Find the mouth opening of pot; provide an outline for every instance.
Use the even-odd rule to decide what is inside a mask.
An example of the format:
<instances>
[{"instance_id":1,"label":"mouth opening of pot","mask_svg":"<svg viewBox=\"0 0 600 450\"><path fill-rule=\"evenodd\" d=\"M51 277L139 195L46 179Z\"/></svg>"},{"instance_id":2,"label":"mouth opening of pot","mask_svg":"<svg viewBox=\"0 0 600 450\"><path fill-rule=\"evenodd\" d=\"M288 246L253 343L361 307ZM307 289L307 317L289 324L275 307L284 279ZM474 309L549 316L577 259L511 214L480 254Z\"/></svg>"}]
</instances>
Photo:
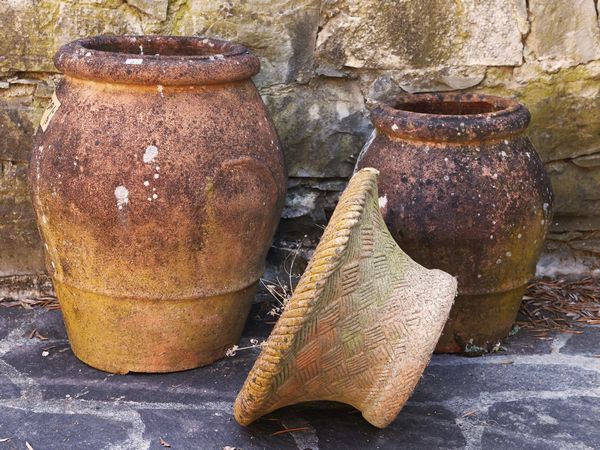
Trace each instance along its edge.
<instances>
[{"instance_id":1,"label":"mouth opening of pot","mask_svg":"<svg viewBox=\"0 0 600 450\"><path fill-rule=\"evenodd\" d=\"M490 102L482 101L463 102L461 101L417 101L413 102L405 102L394 105L394 109L426 114L447 115L469 115L490 113L504 109Z\"/></svg>"},{"instance_id":2,"label":"mouth opening of pot","mask_svg":"<svg viewBox=\"0 0 600 450\"><path fill-rule=\"evenodd\" d=\"M390 136L413 140L436 141L462 141L495 139L521 133L526 129L530 119L529 111L515 99L481 94L463 94L445 93L443 94L404 94L396 96L381 104L371 111L371 118L376 128Z\"/></svg>"},{"instance_id":3,"label":"mouth opening of pot","mask_svg":"<svg viewBox=\"0 0 600 450\"><path fill-rule=\"evenodd\" d=\"M134 37L127 39L108 39L97 41L86 42L82 44L83 49L94 50L101 52L141 56L166 56L189 57L230 56L242 53L245 49L241 46L223 41L204 39L200 40L196 39L179 39L175 40L171 39L145 39L142 37Z\"/></svg>"},{"instance_id":4,"label":"mouth opening of pot","mask_svg":"<svg viewBox=\"0 0 600 450\"><path fill-rule=\"evenodd\" d=\"M260 64L257 58L244 46L224 40L196 37L164 36L98 36L74 41L62 47L55 56L54 60L56 67L69 76L76 78L114 83L135 84L186 85L213 84L239 81L249 78L258 72Z\"/></svg>"}]
</instances>

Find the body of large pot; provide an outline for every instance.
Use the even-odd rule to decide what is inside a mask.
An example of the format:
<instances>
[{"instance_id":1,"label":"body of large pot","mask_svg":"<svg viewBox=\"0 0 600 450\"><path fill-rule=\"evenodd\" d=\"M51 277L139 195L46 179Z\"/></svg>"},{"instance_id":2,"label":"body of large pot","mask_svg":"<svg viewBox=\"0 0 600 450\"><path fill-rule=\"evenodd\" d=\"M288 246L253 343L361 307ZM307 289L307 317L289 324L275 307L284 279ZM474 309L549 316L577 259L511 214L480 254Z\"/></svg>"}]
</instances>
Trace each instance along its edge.
<instances>
[{"instance_id":1,"label":"body of large pot","mask_svg":"<svg viewBox=\"0 0 600 450\"><path fill-rule=\"evenodd\" d=\"M276 131L250 77L259 71L259 60L240 45L212 39L149 36L145 37L100 37L76 41L60 49L54 62L64 73L38 131L29 174L40 232L45 243L48 269L51 273L74 354L90 365L111 372L162 372L189 369L217 360L239 340L286 195L284 167Z\"/></svg>"},{"instance_id":2,"label":"body of large pot","mask_svg":"<svg viewBox=\"0 0 600 450\"><path fill-rule=\"evenodd\" d=\"M550 182L539 157L525 133L530 117L526 108L514 100L482 95L458 94L417 94L398 96L374 109L371 115L375 128L374 134L361 153L356 167L374 167L381 171L379 181L380 205L386 222L397 243L416 261L429 268L437 268L453 274L458 280L458 295L436 351L478 353L488 350L509 333L517 314L527 282L532 278L551 219L552 192Z\"/></svg>"}]
</instances>

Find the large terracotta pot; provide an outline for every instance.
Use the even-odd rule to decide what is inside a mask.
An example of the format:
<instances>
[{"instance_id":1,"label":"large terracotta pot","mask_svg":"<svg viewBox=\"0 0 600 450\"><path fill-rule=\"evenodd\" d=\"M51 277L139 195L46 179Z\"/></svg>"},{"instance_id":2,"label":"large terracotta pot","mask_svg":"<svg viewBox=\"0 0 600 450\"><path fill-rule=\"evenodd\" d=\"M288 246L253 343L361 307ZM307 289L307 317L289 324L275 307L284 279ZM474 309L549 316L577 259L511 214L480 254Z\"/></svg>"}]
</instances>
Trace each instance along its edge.
<instances>
[{"instance_id":1,"label":"large terracotta pot","mask_svg":"<svg viewBox=\"0 0 600 450\"><path fill-rule=\"evenodd\" d=\"M210 38L150 37L98 37L76 41L59 49L54 64L65 74L38 131L29 170L34 205L46 249L48 269L52 276L74 354L90 365L113 373L178 371L208 364L223 355L240 337L285 198L285 173L277 135L251 77L259 71L259 61L242 46Z\"/></svg>"},{"instance_id":2,"label":"large terracotta pot","mask_svg":"<svg viewBox=\"0 0 600 450\"><path fill-rule=\"evenodd\" d=\"M380 170L380 203L385 220L396 241L415 261L427 267L440 269L457 276L459 293L436 350L443 352L483 352L507 336L515 319L526 284L533 274L551 218L552 191L542 163L525 132L530 116L526 108L515 100L483 95L457 94L417 94L398 96L374 109L371 115L376 131L359 157L357 168L374 167Z\"/></svg>"}]
</instances>

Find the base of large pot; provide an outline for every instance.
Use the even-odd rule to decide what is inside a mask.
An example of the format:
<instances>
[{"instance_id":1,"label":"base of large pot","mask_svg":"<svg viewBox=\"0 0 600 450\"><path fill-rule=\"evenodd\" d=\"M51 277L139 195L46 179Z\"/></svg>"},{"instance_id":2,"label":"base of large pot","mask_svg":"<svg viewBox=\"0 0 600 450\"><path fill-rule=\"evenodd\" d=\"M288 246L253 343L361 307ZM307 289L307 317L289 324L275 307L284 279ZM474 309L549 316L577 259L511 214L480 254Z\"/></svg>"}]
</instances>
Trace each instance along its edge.
<instances>
[{"instance_id":1,"label":"base of large pot","mask_svg":"<svg viewBox=\"0 0 600 450\"><path fill-rule=\"evenodd\" d=\"M111 373L124 374L131 372L170 372L186 370L209 364L223 357L228 349L238 342L248 315L256 289L256 283L237 292L211 297L171 300L167 299L121 298L110 297L79 289L54 280L54 285L61 308L72 350L79 359L92 367Z\"/></svg>"},{"instance_id":2,"label":"base of large pot","mask_svg":"<svg viewBox=\"0 0 600 450\"><path fill-rule=\"evenodd\" d=\"M508 336L515 321L526 286L524 285L510 291L481 295L458 295L451 310L450 315L435 350L436 353L463 353L469 355L478 355L491 351L500 341Z\"/></svg>"}]
</instances>

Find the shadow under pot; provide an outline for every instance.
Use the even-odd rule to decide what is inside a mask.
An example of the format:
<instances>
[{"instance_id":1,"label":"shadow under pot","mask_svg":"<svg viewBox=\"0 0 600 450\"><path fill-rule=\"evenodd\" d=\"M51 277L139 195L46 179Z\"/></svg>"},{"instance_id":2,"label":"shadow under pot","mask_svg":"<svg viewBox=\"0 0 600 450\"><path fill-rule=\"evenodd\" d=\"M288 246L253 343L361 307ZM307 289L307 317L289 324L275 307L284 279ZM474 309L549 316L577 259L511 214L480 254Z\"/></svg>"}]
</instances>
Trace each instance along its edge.
<instances>
[{"instance_id":1,"label":"shadow under pot","mask_svg":"<svg viewBox=\"0 0 600 450\"><path fill-rule=\"evenodd\" d=\"M376 129L358 158L357 168L373 167L379 170L379 202L385 221L398 244L416 261L426 267L444 270L458 278L458 295L445 328L436 348L436 352L461 352L477 354L487 351L508 335L515 320L527 283L534 275L536 266L550 222L553 196L549 179L538 155L525 133L530 117L528 110L514 99L472 94L408 94L395 97L373 109L370 116Z\"/></svg>"},{"instance_id":2,"label":"shadow under pot","mask_svg":"<svg viewBox=\"0 0 600 450\"><path fill-rule=\"evenodd\" d=\"M64 74L38 130L29 173L34 207L46 249L47 263L59 300L73 352L88 365L113 373L179 371L207 364L223 356L240 337L279 217L285 197L285 173L278 137L259 94L250 78L259 71L259 61L245 47L225 41L192 37L145 36L141 37L98 37L75 41L59 49L54 63Z\"/></svg>"}]
</instances>

